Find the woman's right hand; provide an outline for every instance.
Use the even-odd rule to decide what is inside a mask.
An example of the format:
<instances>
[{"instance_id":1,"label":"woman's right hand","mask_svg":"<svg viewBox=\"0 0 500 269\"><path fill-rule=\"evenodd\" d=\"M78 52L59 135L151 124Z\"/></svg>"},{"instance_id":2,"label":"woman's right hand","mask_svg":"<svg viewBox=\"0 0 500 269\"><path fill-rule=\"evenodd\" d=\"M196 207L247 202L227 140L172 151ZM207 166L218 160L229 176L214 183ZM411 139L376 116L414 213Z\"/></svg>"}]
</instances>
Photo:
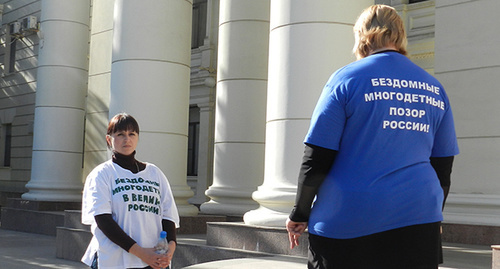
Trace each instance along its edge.
<instances>
[{"instance_id":1,"label":"woman's right hand","mask_svg":"<svg viewBox=\"0 0 500 269\"><path fill-rule=\"evenodd\" d=\"M299 245L299 241L298 240L299 238L306 229L307 227L307 222L295 222L289 219L287 219L286 224L286 228L288 232L289 240L290 244L290 248L293 249L294 247Z\"/></svg>"}]
</instances>

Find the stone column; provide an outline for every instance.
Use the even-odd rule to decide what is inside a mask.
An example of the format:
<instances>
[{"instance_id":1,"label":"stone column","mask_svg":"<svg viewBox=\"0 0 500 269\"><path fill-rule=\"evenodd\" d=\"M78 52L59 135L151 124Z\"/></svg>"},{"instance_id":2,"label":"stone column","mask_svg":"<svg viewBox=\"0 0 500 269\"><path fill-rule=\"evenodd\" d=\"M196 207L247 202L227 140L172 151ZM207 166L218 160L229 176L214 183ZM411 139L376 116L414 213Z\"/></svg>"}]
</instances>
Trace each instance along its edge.
<instances>
[{"instance_id":1,"label":"stone column","mask_svg":"<svg viewBox=\"0 0 500 269\"><path fill-rule=\"evenodd\" d=\"M37 89L35 105L35 114L31 179L26 186L29 191L22 195L22 199L45 201L65 201L72 202L81 200L84 121L85 117L85 99L87 90L88 70L89 18L90 0L67 1L63 0L42 0L41 5L41 18L37 78Z\"/></svg>"},{"instance_id":2,"label":"stone column","mask_svg":"<svg viewBox=\"0 0 500 269\"><path fill-rule=\"evenodd\" d=\"M251 199L251 195L262 182L263 178L267 75L269 31L269 0L220 0L219 37L215 131L214 170L214 183L205 193L212 199L208 202L201 205L202 213L241 216L249 210L257 208L258 204Z\"/></svg>"},{"instance_id":3,"label":"stone column","mask_svg":"<svg viewBox=\"0 0 500 269\"><path fill-rule=\"evenodd\" d=\"M332 72L355 59L351 52L354 42L352 28L359 14L374 1L359 1L341 0L337 1L325 0L312 1L304 0L291 1L277 0L271 2L271 22L268 97L267 102L266 149L265 175L264 182L252 196L261 206L257 209L244 214L245 224L283 227L295 200L298 173L303 153L303 140L309 127L310 117L324 85Z\"/></svg>"},{"instance_id":4,"label":"stone column","mask_svg":"<svg viewBox=\"0 0 500 269\"><path fill-rule=\"evenodd\" d=\"M499 178L500 170L498 154L500 150L500 127L499 122L500 108L498 104L500 93L497 89L500 82L500 55L497 51L500 36L487 34L492 31L498 32L497 27L500 23L500 17L494 14L500 7L500 1L490 0L478 1L436 1L435 26L435 76L443 85L449 97L453 112L460 153L455 159L452 174L452 192L445 203L444 220L450 223L471 224L485 226L500 226L500 183ZM458 34L468 37L462 42L452 41ZM456 18L466 16L469 23Z\"/></svg>"},{"instance_id":5,"label":"stone column","mask_svg":"<svg viewBox=\"0 0 500 269\"><path fill-rule=\"evenodd\" d=\"M199 57L197 60L192 58L192 63L199 62L199 67L192 65L192 70L197 70L191 73L191 92L190 105L196 105L199 109L199 117L198 156L198 172L195 185L196 191L194 196L188 200L190 203L200 205L208 200L205 192L213 181L213 162L214 140L215 104L216 78L217 52L217 45L219 4L219 0L208 0L206 4L206 16L205 35L203 45L198 48L199 53L193 53L191 57Z\"/></svg>"},{"instance_id":6,"label":"stone column","mask_svg":"<svg viewBox=\"0 0 500 269\"><path fill-rule=\"evenodd\" d=\"M93 1L92 5L91 14L92 21L90 37L88 86L85 129L85 143L83 177L84 181L89 173L99 164L109 159L109 156L106 142L104 138L107 131L109 107L111 67L112 53L114 0L108 0L106 1Z\"/></svg>"},{"instance_id":7,"label":"stone column","mask_svg":"<svg viewBox=\"0 0 500 269\"><path fill-rule=\"evenodd\" d=\"M111 74L110 117L120 112L131 113L138 121L141 129L137 155L138 159L154 163L164 172L170 182L180 215L185 216L197 215L198 209L186 201L194 194L187 184L187 147L188 125L191 27L192 1L180 0L163 1L151 0L115 0L115 19Z\"/></svg>"}]
</instances>

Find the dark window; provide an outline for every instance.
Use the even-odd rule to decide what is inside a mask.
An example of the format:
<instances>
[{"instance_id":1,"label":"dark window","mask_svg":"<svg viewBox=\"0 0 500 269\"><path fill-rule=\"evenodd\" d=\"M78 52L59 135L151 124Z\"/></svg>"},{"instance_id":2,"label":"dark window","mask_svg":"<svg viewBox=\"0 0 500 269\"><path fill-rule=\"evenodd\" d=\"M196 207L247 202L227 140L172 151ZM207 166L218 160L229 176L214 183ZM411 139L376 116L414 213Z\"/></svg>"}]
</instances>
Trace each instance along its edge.
<instances>
[{"instance_id":1,"label":"dark window","mask_svg":"<svg viewBox=\"0 0 500 269\"><path fill-rule=\"evenodd\" d=\"M200 125L200 108L196 106L189 107L189 116L188 137L187 172L187 176L198 176L198 169L199 147Z\"/></svg>"},{"instance_id":2,"label":"dark window","mask_svg":"<svg viewBox=\"0 0 500 269\"><path fill-rule=\"evenodd\" d=\"M4 132L4 153L3 166L8 167L11 165L11 150L12 130L12 125L10 124L5 124L4 126L3 124Z\"/></svg>"},{"instance_id":3,"label":"dark window","mask_svg":"<svg viewBox=\"0 0 500 269\"><path fill-rule=\"evenodd\" d=\"M10 51L8 65L7 67L6 65L7 71L6 73L11 73L15 71L15 58L17 43L17 38L13 38L10 42Z\"/></svg>"},{"instance_id":4,"label":"dark window","mask_svg":"<svg viewBox=\"0 0 500 269\"><path fill-rule=\"evenodd\" d=\"M192 41L191 48L198 48L204 44L204 39L206 34L207 8L207 0L195 0L193 4L192 19Z\"/></svg>"},{"instance_id":5,"label":"dark window","mask_svg":"<svg viewBox=\"0 0 500 269\"><path fill-rule=\"evenodd\" d=\"M197 176L198 172L197 167L198 169L198 143L200 123L198 122L191 122L190 124L189 122L188 139L188 146L187 175L190 176Z\"/></svg>"}]
</instances>

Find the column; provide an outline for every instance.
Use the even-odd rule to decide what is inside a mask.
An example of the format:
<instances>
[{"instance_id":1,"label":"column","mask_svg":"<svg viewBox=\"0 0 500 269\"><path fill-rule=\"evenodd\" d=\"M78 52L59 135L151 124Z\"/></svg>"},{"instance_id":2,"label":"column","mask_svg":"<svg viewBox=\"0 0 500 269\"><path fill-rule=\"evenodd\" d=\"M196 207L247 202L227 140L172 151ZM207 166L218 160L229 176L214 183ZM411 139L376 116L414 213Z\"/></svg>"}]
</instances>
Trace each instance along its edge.
<instances>
[{"instance_id":1,"label":"column","mask_svg":"<svg viewBox=\"0 0 500 269\"><path fill-rule=\"evenodd\" d=\"M35 103L35 114L31 178L26 187L29 191L22 195L22 199L45 201L80 201L82 186L82 165L85 110L85 99L87 90L88 68L89 20L90 0L67 1L63 0L42 0L41 5L41 18L37 78L37 91Z\"/></svg>"},{"instance_id":2,"label":"column","mask_svg":"<svg viewBox=\"0 0 500 269\"><path fill-rule=\"evenodd\" d=\"M110 117L120 112L126 112L132 115L138 120L141 129L136 158L156 164L165 174L170 182L180 215L185 216L197 215L198 209L186 201L194 194L187 184L187 145L188 127L191 25L192 9L192 1L180 0L163 1L151 0L116 0L111 74Z\"/></svg>"},{"instance_id":3,"label":"column","mask_svg":"<svg viewBox=\"0 0 500 269\"><path fill-rule=\"evenodd\" d=\"M199 57L199 67L191 66L196 71L191 73L191 92L190 105L195 104L199 109L199 121L198 152L198 173L196 179L196 191L194 196L188 200L191 203L197 205L207 202L206 190L213 183L213 162L214 140L215 104L216 81L217 49L217 44L219 4L219 0L207 0L206 7L206 16L205 35L203 45L198 48L199 52L192 54L192 57ZM196 63L196 60L191 61Z\"/></svg>"},{"instance_id":4,"label":"column","mask_svg":"<svg viewBox=\"0 0 500 269\"><path fill-rule=\"evenodd\" d=\"M443 85L449 97L454 117L460 153L455 159L451 178L452 182L450 195L447 200L444 211L444 221L450 223L470 224L484 226L500 226L500 183L499 178L500 170L498 154L500 150L500 127L499 122L500 108L498 104L500 93L497 89L500 82L500 53L487 53L487 51L496 51L500 40L500 36L486 34L490 31L498 31L496 26L500 24L500 18L494 12L500 8L500 1L492 0L482 0L478 1L436 1L435 26L435 75ZM467 37L461 42L456 42L452 40L459 34ZM467 16L469 24L457 18L461 16Z\"/></svg>"},{"instance_id":5,"label":"column","mask_svg":"<svg viewBox=\"0 0 500 269\"><path fill-rule=\"evenodd\" d=\"M210 197L210 201L201 205L201 212L208 214L216 214L241 216L249 210L257 208L258 204L251 199L251 194L263 182L266 100L269 27L269 0L220 0L220 5L217 82L215 129L214 170L213 185L206 191L206 195Z\"/></svg>"},{"instance_id":6,"label":"column","mask_svg":"<svg viewBox=\"0 0 500 269\"><path fill-rule=\"evenodd\" d=\"M107 144L104 138L107 131L109 107L111 67L112 53L114 0L109 0L105 1L93 1L91 12L92 23L90 37L88 86L85 129L85 142L83 176L84 180L93 169L101 163L109 159Z\"/></svg>"},{"instance_id":7,"label":"column","mask_svg":"<svg viewBox=\"0 0 500 269\"><path fill-rule=\"evenodd\" d=\"M358 1L342 0L338 1L322 0L315 1L301 0L294 1L275 0L271 2L271 20L269 74L267 108L265 172L264 182L252 196L261 206L257 209L244 214L245 224L283 227L294 203L296 193L297 179L304 148L303 141L309 126L310 117L322 89L332 72L355 59L351 52L354 42L352 28L359 14L374 1Z\"/></svg>"}]
</instances>

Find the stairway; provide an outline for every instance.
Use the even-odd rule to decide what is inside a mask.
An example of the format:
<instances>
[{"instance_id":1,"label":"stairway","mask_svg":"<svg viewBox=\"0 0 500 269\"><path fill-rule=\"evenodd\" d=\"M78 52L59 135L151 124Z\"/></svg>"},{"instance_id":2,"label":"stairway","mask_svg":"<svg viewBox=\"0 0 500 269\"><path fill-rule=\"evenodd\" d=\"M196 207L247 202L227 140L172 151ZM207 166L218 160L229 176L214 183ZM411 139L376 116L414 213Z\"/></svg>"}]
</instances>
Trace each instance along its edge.
<instances>
[{"instance_id":1,"label":"stairway","mask_svg":"<svg viewBox=\"0 0 500 269\"><path fill-rule=\"evenodd\" d=\"M8 198L6 204L6 205L1 208L1 218L0 222L3 229L15 230L16 231L56 236L56 227L64 225L64 210L70 209L77 209L81 208L81 203L75 202L57 202L35 201L29 201L18 198Z\"/></svg>"},{"instance_id":2,"label":"stairway","mask_svg":"<svg viewBox=\"0 0 500 269\"><path fill-rule=\"evenodd\" d=\"M174 257L173 269L181 268L196 264L214 261L241 258L282 258L303 261L305 264L307 252L307 236L302 237L301 245L292 251L288 247L288 238L285 228L254 227L246 225L241 222L227 222L228 217L220 216L201 215L192 217L181 217L181 227L178 231L178 243ZM81 224L80 210L65 210L64 215L64 224L57 228L56 242L57 246L57 257L68 260L79 261L92 237L88 226Z\"/></svg>"}]
</instances>

